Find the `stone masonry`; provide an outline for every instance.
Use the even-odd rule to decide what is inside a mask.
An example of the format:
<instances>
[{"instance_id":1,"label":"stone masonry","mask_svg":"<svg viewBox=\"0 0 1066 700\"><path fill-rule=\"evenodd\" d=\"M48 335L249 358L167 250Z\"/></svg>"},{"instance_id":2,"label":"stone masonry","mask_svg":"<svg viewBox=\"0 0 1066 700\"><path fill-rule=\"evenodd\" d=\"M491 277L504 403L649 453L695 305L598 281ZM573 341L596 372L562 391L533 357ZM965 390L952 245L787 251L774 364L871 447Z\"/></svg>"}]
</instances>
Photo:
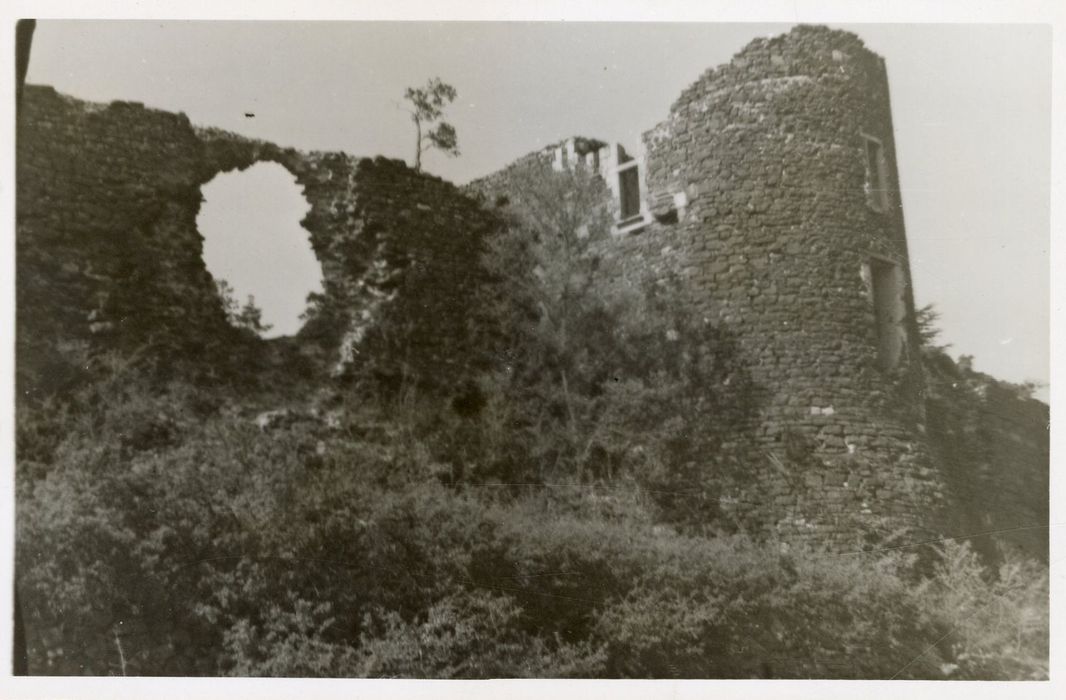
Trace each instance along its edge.
<instances>
[{"instance_id":1,"label":"stone masonry","mask_svg":"<svg viewBox=\"0 0 1066 700\"><path fill-rule=\"evenodd\" d=\"M665 120L645 133L640 156L594 139L574 138L535 153L462 189L394 161L330 153L306 153L191 124L186 117L126 102L92 105L39 86L26 86L20 115L17 209L19 392L27 398L46 394L65 355L84 345L133 348L166 342L188 352L227 347L225 315L202 259L202 239L196 229L201 187L218 173L272 160L293 172L312 208L303 223L323 269L325 293L320 308L295 341L317 347L335 373L368 357L387 358L380 371L448 381L467 367L475 290L484 277L477 259L524 171L590 168L604 178L604 203L619 219L612 237L598 244L606 276L667 289L693 314L730 331L742 350L747 369L764 394L758 419L736 436L747 448L750 478L729 488L721 504L740 526L769 536L851 546L867 535L883 540L896 533L969 534L1002 526L1037 534L1024 545L1046 555L1047 406L1005 396L995 382L966 381L990 410L969 416L946 374L923 370L902 215L885 64L853 34L803 25L780 37L754 40L725 65L707 71L678 98ZM982 446L973 473L960 455L973 444ZM985 497L991 489L1001 494L993 507Z\"/></svg>"},{"instance_id":2,"label":"stone masonry","mask_svg":"<svg viewBox=\"0 0 1066 700\"><path fill-rule=\"evenodd\" d=\"M392 327L386 354L394 372L416 372L422 377L451 376L468 359L460 333L480 274L469 262L478 258L482 238L497 224L495 218L444 180L410 170L402 161L353 157L343 153L304 153L214 129L195 129L186 117L123 101L101 106L69 98L47 87L25 86L18 145L17 243L20 388L26 398L45 391L48 378L63 359L48 356L84 344L107 347L173 346L188 356L213 343L222 354L233 345L220 301L202 259L202 237L196 229L202 186L220 172L246 168L259 161L277 162L294 174L312 208L303 222L324 272L324 318L307 324L299 336L309 344L324 344L333 370L342 371L359 343L387 342L370 331L387 323Z\"/></svg>"},{"instance_id":3,"label":"stone masonry","mask_svg":"<svg viewBox=\"0 0 1066 700\"><path fill-rule=\"evenodd\" d=\"M521 196L510 184L523 169L595 168L613 187L616 233L599 251L614 267L607 277L632 279L635 284L669 286L692 312L734 331L745 351L750 373L768 395L761 421L746 438L751 447L752 484L738 486L726 501L746 527L792 539L853 542L861 532L884 538L909 529L919 537L985 531L996 525L985 517L979 529L967 512L975 499L950 491L959 481L934 455L944 452L926 433L928 390L922 366L899 190L886 67L854 34L804 25L785 35L753 41L725 65L709 70L681 94L665 120L644 134L644 158L631 160L619 147L580 137L546 148L468 186L491 203ZM1047 472L1046 435L1042 424L1024 423L1033 450L1026 469ZM627 218L623 174L637 160L641 215ZM1020 519L1039 532L1040 512L1029 507ZM1038 489L1028 493L1031 504L1047 495ZM1010 477L1014 494L1029 487Z\"/></svg>"}]
</instances>

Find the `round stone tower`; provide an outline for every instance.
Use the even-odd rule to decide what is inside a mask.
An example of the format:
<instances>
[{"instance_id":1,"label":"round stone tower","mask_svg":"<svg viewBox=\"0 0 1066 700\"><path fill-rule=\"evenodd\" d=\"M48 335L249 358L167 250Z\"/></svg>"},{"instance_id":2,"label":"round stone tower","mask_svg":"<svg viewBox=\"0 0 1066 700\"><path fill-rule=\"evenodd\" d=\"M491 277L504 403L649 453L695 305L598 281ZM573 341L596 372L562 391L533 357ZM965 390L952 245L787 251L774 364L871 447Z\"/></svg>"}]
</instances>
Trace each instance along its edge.
<instances>
[{"instance_id":1,"label":"round stone tower","mask_svg":"<svg viewBox=\"0 0 1066 700\"><path fill-rule=\"evenodd\" d=\"M780 531L809 532L816 538L849 537L858 521L883 533L896 528L931 526L930 511L940 497L939 482L922 449L922 374L898 179L885 63L851 33L802 25L786 35L753 41L726 65L708 71L678 98L666 120L645 134L644 184L652 222L628 241L619 240L620 250L655 261L642 266L678 278L684 299L696 312L734 331L747 356L752 375L765 392L760 424L754 428L756 486L731 501L739 515Z\"/></svg>"}]
</instances>

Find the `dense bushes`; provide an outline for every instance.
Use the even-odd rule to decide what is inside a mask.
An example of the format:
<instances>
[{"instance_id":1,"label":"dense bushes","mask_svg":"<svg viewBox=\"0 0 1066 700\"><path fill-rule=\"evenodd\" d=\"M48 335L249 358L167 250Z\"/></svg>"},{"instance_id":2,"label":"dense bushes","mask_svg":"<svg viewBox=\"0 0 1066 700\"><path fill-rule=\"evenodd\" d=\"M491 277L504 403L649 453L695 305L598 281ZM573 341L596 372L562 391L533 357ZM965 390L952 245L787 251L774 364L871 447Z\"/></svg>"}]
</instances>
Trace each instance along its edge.
<instances>
[{"instance_id":1,"label":"dense bushes","mask_svg":"<svg viewBox=\"0 0 1066 700\"><path fill-rule=\"evenodd\" d=\"M492 241L484 263L495 283L484 286L481 304L486 310L482 342L490 369L476 379L483 406L473 421L488 451L470 462L482 471L467 479L529 483L614 481L621 478L636 478L657 504L659 518L691 528L718 528L719 490L732 479L745 477L735 447L753 422L760 396L729 333L678 308L668 288L642 289L605 271L599 253L613 226L603 180L583 168L557 173L532 169L515 176L515 193L500 212L509 225Z\"/></svg>"},{"instance_id":2,"label":"dense bushes","mask_svg":"<svg viewBox=\"0 0 1066 700\"><path fill-rule=\"evenodd\" d=\"M342 390L327 390L282 367L253 386L197 381L111 356L96 356L92 380L18 410L17 571L32 674L75 674L481 677L490 676L956 678L1047 677L1047 567L1008 558L996 572L988 571L964 544L939 545L939 567L918 566L915 548L836 554L726 534L717 514L718 490L745 471L733 444L757 410L758 395L727 333L673 311L664 293L590 285L597 268L594 243L605 227L591 203L597 183L552 181L524 187L510 231L497 238L487 264L509 292L487 285L475 334L484 355L464 366L484 369L438 380L447 396L401 371L384 373L372 363L354 369ZM291 420L256 422L258 411L291 406Z\"/></svg>"},{"instance_id":3,"label":"dense bushes","mask_svg":"<svg viewBox=\"0 0 1066 700\"><path fill-rule=\"evenodd\" d=\"M698 677L918 677L1017 678L1047 675L1047 572L1034 563L1008 562L994 576L962 545L947 544L934 577L921 579L908 552L832 555L741 538L686 535L655 521L656 502L634 481L562 486L540 485L503 496L494 484L445 484L431 444L397 438L406 428L393 412L376 436L367 429L378 410L354 407L344 425L333 429L311 419L263 432L233 406L204 409L205 397L174 386L165 394L128 375L106 389L124 398L71 409L64 430L20 434L27 454L55 456L49 463L18 471L18 570L33 673L304 675L454 677L527 676Z\"/></svg>"}]
</instances>

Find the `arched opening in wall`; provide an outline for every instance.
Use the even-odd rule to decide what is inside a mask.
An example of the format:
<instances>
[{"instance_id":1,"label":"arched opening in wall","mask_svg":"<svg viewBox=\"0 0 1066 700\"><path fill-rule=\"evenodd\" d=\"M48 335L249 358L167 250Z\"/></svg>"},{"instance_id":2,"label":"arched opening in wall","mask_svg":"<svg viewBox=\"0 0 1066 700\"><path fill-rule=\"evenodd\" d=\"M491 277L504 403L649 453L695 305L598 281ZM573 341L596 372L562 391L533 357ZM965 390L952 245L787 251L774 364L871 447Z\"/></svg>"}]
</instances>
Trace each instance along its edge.
<instances>
[{"instance_id":1,"label":"arched opening in wall","mask_svg":"<svg viewBox=\"0 0 1066 700\"><path fill-rule=\"evenodd\" d=\"M218 285L231 323L254 330L265 339L293 335L301 328L309 294L322 291L322 270L310 244L309 232L299 224L310 207L293 175L277 163L255 163L245 171L219 174L201 189L204 199L197 221L198 228L204 239L203 260Z\"/></svg>"}]
</instances>

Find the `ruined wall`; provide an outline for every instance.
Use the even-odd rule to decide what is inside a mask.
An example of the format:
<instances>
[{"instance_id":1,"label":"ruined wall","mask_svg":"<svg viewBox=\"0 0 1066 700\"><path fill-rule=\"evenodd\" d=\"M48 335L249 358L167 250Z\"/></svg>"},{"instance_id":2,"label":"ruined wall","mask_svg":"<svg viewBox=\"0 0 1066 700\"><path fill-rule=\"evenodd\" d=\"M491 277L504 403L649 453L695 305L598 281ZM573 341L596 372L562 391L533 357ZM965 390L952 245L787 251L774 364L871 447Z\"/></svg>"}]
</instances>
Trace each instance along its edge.
<instances>
[{"instance_id":1,"label":"ruined wall","mask_svg":"<svg viewBox=\"0 0 1066 700\"><path fill-rule=\"evenodd\" d=\"M200 349L191 337L210 337L226 330L225 319L200 256L200 243L194 228L200 197L197 185L203 180L202 149L185 116L150 110L134 103L88 104L60 95L50 88L27 85L23 96L17 152L17 330L20 394L27 396L62 382L63 352L75 357L80 345L105 342L133 348L153 340L191 354Z\"/></svg>"},{"instance_id":2,"label":"ruined wall","mask_svg":"<svg viewBox=\"0 0 1066 700\"><path fill-rule=\"evenodd\" d=\"M150 109L135 103L92 104L66 97L47 87L26 86L18 138L17 250L20 389L28 394L48 392L60 367L102 348L166 348L171 357L219 362L239 351L239 338L227 324L211 277L202 260L202 238L195 228L202 186L220 172L246 168L257 161L276 161L294 174L312 208L303 222L323 270L325 292L319 321L309 323L299 336L310 345L320 345L323 362L335 370L352 358L358 345L373 342L366 330L389 326L389 339L377 338L376 356L391 359L381 371L412 371L426 377L449 376L471 355L460 351L469 298L479 280L477 260L483 236L496 224L494 218L441 179L411 171L402 162L354 157L341 153L304 153L213 129L194 129L185 115Z\"/></svg>"},{"instance_id":3,"label":"ruined wall","mask_svg":"<svg viewBox=\"0 0 1066 700\"><path fill-rule=\"evenodd\" d=\"M759 419L737 431L751 469L745 482L730 485L722 505L746 530L848 546L863 532L885 537L900 527L961 535L992 529L1012 529L1024 547L1046 550L1046 405L1005 396L993 384L961 394L936 371L928 379L919 356L884 63L850 33L801 26L782 37L755 40L726 65L710 70L680 96L666 120L645 134L642 191L644 223L594 243L606 277L664 289L691 313L719 325L738 341L746 368L761 390ZM166 342L194 355L233 348L195 228L201 185L219 173L268 159L293 172L312 208L304 222L324 272L325 299L298 338L303 346L322 348L323 362L334 370L354 361L394 377L413 369L421 381L452 381L474 360L467 331L478 322L473 296L483 273L477 262L484 241L522 192L523 173L589 167L604 177L602 206L617 212L617 189L608 186L620 162L602 142L577 138L538 152L465 188L485 206L440 179L413 172L400 162L334 153L305 153L215 130L193 128L185 117L130 104L90 105L39 87L27 86L18 143L18 339L20 392L33 393L57 376L55 358L72 348ZM885 363L875 297L875 270L890 263L898 269L898 356ZM870 192L869 136L881 143L881 192Z\"/></svg>"},{"instance_id":4,"label":"ruined wall","mask_svg":"<svg viewBox=\"0 0 1066 700\"><path fill-rule=\"evenodd\" d=\"M669 289L689 311L734 332L744 352L750 373L766 394L761 420L751 431L751 484L736 487L725 503L748 528L820 540L851 540L864 528L885 535L899 527L942 530L945 525L930 515L943 504L942 481L921 438L923 380L917 345L906 243L899 200L885 64L852 34L817 27L799 27L786 35L753 41L728 64L708 71L679 97L666 120L646 133L642 189L646 225L622 229L598 249L608 262L604 276ZM894 264L899 277L891 328L898 357L887 363L881 355L872 267ZM880 191L869 192L868 136L881 143ZM493 191L506 191L507 170L474 183L491 200ZM536 159L523 159L517 166L544 168L551 148Z\"/></svg>"},{"instance_id":5,"label":"ruined wall","mask_svg":"<svg viewBox=\"0 0 1066 700\"><path fill-rule=\"evenodd\" d=\"M293 173L311 207L302 224L311 234L311 245L322 266L325 297L320 314L306 325L299 335L302 341L318 340L337 355L331 365L335 373L356 360L355 355L362 353L361 363L373 356L380 371L388 373L412 372L430 384L437 378L449 377L472 360L465 333L474 312L473 295L484 279L479 259L485 239L498 225L495 217L441 178L413 171L401 160L358 158L342 153L303 153L213 129L199 129L212 169L223 171L267 160L279 163Z\"/></svg>"},{"instance_id":6,"label":"ruined wall","mask_svg":"<svg viewBox=\"0 0 1066 700\"><path fill-rule=\"evenodd\" d=\"M691 306L736 330L751 358L753 378L772 393L757 437L765 449L787 459L764 470L756 497L738 493L739 503L763 512L783 528L814 529L818 537L847 536L855 512L886 530L898 526L929 526L929 511L939 505L942 485L924 454L917 430L922 414L922 384L908 260L899 197L887 79L883 62L851 34L819 27L799 27L786 35L753 41L724 66L708 71L679 97L666 120L645 134L647 191L653 200L661 193L683 192L687 201L676 226L654 225L623 246L660 259L681 282ZM887 368L880 354L870 269L882 261L894 263L901 278L898 301L905 314L894 329L904 341L896 365ZM881 142L884 207L871 203L868 136ZM806 467L787 457L787 441L806 441L817 459Z\"/></svg>"},{"instance_id":7,"label":"ruined wall","mask_svg":"<svg viewBox=\"0 0 1066 700\"><path fill-rule=\"evenodd\" d=\"M722 505L748 530L847 546L860 535L889 536L898 529L963 536L996 530L999 540L1046 558L1048 460L1047 405L1018 396L1016 389L964 369L927 366L918 337L901 205L885 64L853 34L802 25L786 35L753 41L725 65L709 70L681 94L665 120L645 134L642 167L643 225L621 224L610 238L594 245L605 279L667 290L687 310L733 332L743 350L745 366L762 392L760 420L736 436L748 451L749 481L731 485ZM520 185L532 170L545 174L564 168L593 168L608 182L617 177L618 161L591 139L572 139L532 154L469 186L498 207L523 196ZM604 193L604 207L618 212L618 187ZM573 144L595 144L595 156Z\"/></svg>"}]
</instances>

